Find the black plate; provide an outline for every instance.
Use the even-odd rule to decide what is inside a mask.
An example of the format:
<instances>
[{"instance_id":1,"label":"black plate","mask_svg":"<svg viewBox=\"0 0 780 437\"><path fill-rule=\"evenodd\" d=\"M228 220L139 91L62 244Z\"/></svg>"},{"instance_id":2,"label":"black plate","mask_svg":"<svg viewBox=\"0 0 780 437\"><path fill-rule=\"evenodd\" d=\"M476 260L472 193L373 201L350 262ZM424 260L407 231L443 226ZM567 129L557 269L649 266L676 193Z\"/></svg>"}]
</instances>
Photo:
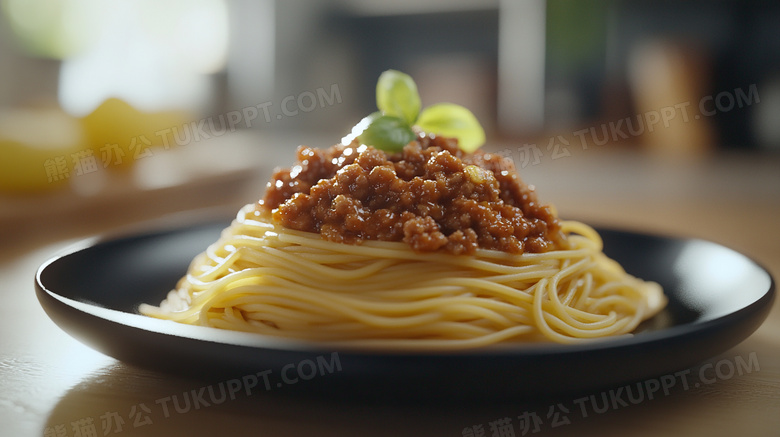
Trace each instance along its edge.
<instances>
[{"instance_id":1,"label":"black plate","mask_svg":"<svg viewBox=\"0 0 780 437\"><path fill-rule=\"evenodd\" d=\"M179 324L138 315L137 308L141 302L158 304L186 270L193 256L217 239L226 222L217 222L109 240L92 239L48 260L35 275L38 300L53 321L70 334L94 348L120 360L145 367L207 377L256 374L271 375L276 382L293 364L309 379L287 377L283 384L299 390L339 395L422 397L430 396L460 399L555 396L611 386L682 370L735 346L757 329L769 312L774 296L774 283L768 272L746 256L714 243L693 239L680 239L601 229L606 253L621 263L627 271L642 278L661 283L670 301L666 310L642 326L639 333L629 338L609 339L582 345L524 345L455 353L393 353L333 351L312 344ZM318 365L323 376L308 377Z\"/></svg>"}]
</instances>

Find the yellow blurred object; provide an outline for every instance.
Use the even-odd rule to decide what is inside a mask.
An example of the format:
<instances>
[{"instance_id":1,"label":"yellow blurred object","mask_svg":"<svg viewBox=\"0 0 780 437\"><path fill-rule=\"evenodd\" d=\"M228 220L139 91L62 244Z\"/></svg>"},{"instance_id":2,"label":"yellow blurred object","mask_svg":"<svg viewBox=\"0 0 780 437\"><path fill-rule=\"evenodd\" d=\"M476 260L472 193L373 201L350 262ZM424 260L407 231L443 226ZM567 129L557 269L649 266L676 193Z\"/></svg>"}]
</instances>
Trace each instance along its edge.
<instances>
[{"instance_id":1,"label":"yellow blurred object","mask_svg":"<svg viewBox=\"0 0 780 437\"><path fill-rule=\"evenodd\" d=\"M190 115L183 111L142 112L121 99L111 98L105 101L90 114L81 119L82 125L89 145L97 156L101 157L106 165L111 168L129 167L137 160L152 155L151 146L171 147L174 143L171 133L172 129L181 129L184 124L191 119Z\"/></svg>"},{"instance_id":2,"label":"yellow blurred object","mask_svg":"<svg viewBox=\"0 0 780 437\"><path fill-rule=\"evenodd\" d=\"M78 120L57 109L0 110L0 192L15 194L49 190L57 187L74 175L74 162L79 160L87 147L84 141L83 132Z\"/></svg>"},{"instance_id":3,"label":"yellow blurred object","mask_svg":"<svg viewBox=\"0 0 780 437\"><path fill-rule=\"evenodd\" d=\"M631 79L637 109L641 117L645 118L645 125L642 129L642 141L645 148L659 156L683 161L701 157L711 152L716 143L714 130L711 121L696 114L700 101L706 94L709 85L708 80L711 69L705 51L682 43L662 40L653 40L642 43L631 53Z\"/></svg>"}]
</instances>

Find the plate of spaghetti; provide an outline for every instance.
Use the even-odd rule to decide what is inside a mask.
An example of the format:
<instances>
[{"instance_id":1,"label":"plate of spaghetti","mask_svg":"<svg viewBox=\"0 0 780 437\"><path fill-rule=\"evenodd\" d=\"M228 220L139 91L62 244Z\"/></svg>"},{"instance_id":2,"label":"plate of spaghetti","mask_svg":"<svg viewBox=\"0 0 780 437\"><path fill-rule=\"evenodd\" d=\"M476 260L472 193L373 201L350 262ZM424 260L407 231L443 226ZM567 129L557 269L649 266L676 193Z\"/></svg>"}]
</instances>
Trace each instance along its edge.
<instances>
[{"instance_id":1,"label":"plate of spaghetti","mask_svg":"<svg viewBox=\"0 0 780 437\"><path fill-rule=\"evenodd\" d=\"M555 395L628 382L682 369L725 350L746 338L766 317L775 293L771 276L751 259L715 243L594 228L583 223L559 218L553 207L542 203L506 158L478 150L485 133L466 108L445 103L420 110L413 81L401 72L389 71L381 76L376 95L380 111L368 116L339 144L325 149L300 146L295 164L274 173L262 198L243 207L231 221L183 226L140 235L92 240L51 259L39 269L36 279L38 297L50 317L64 329L111 356L145 366L190 373L280 371L288 364L336 352L341 372L301 384L304 389L343 393L424 394L462 397Z\"/></svg>"}]
</instances>

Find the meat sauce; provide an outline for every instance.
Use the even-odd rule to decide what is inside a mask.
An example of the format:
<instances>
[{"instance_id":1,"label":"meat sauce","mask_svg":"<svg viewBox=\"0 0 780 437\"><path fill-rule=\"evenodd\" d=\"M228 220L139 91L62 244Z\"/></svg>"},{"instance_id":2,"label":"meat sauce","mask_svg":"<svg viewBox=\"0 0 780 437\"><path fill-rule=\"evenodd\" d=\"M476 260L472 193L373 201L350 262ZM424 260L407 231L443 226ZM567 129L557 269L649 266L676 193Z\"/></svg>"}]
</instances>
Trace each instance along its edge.
<instances>
[{"instance_id":1,"label":"meat sauce","mask_svg":"<svg viewBox=\"0 0 780 437\"><path fill-rule=\"evenodd\" d=\"M458 149L457 140L429 135L421 135L397 153L389 153L354 142L349 146L337 145L324 150L300 146L297 152L297 163L290 169L277 170L269 183L265 197L257 205L257 210L270 212L275 221L288 228L321 234L322 238L339 243L358 244L363 240L404 241L416 252L446 252L454 254L473 254L478 248L498 250L517 254L544 252L565 246L565 238L560 230L560 223L550 207L539 203L533 188L524 184L514 170L511 161L500 156L479 151L470 155Z\"/></svg>"}]
</instances>

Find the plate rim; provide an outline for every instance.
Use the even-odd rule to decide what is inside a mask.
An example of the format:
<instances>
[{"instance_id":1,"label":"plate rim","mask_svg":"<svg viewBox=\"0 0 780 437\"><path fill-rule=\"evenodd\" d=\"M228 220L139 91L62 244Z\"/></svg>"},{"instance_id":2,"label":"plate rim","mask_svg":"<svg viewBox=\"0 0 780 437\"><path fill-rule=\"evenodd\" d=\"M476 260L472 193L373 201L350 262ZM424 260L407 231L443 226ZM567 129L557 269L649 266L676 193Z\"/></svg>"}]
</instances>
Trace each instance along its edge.
<instances>
[{"instance_id":1,"label":"plate rim","mask_svg":"<svg viewBox=\"0 0 780 437\"><path fill-rule=\"evenodd\" d=\"M749 256L724 245L703 239L670 236L598 226L599 232L607 230L662 242L703 241L747 259L769 280L758 298L743 307L708 320L696 320L622 338L608 338L580 344L541 343L447 351L369 350L351 348L180 324L70 299L46 288L41 275L56 261L100 245L142 238L157 238L179 232L190 233L210 227L216 232L227 226L225 217L217 221L188 223L184 226L167 226L138 233L92 237L73 244L49 258L35 272L35 289L39 302L51 320L68 334L88 346L125 363L161 372L204 379L244 377L257 371L258 367L284 375L284 369L293 363L324 358L328 354L338 354L339 372L290 387L290 393L323 397L334 400L351 399L398 400L420 402L495 402L543 399L574 395L592 394L595 390L666 375L691 367L742 342L760 327L773 307L776 291L775 280L769 270ZM262 346L223 341L237 334L264 339ZM136 322L159 327L154 330L136 326ZM175 335L176 329L186 335Z\"/></svg>"}]
</instances>

